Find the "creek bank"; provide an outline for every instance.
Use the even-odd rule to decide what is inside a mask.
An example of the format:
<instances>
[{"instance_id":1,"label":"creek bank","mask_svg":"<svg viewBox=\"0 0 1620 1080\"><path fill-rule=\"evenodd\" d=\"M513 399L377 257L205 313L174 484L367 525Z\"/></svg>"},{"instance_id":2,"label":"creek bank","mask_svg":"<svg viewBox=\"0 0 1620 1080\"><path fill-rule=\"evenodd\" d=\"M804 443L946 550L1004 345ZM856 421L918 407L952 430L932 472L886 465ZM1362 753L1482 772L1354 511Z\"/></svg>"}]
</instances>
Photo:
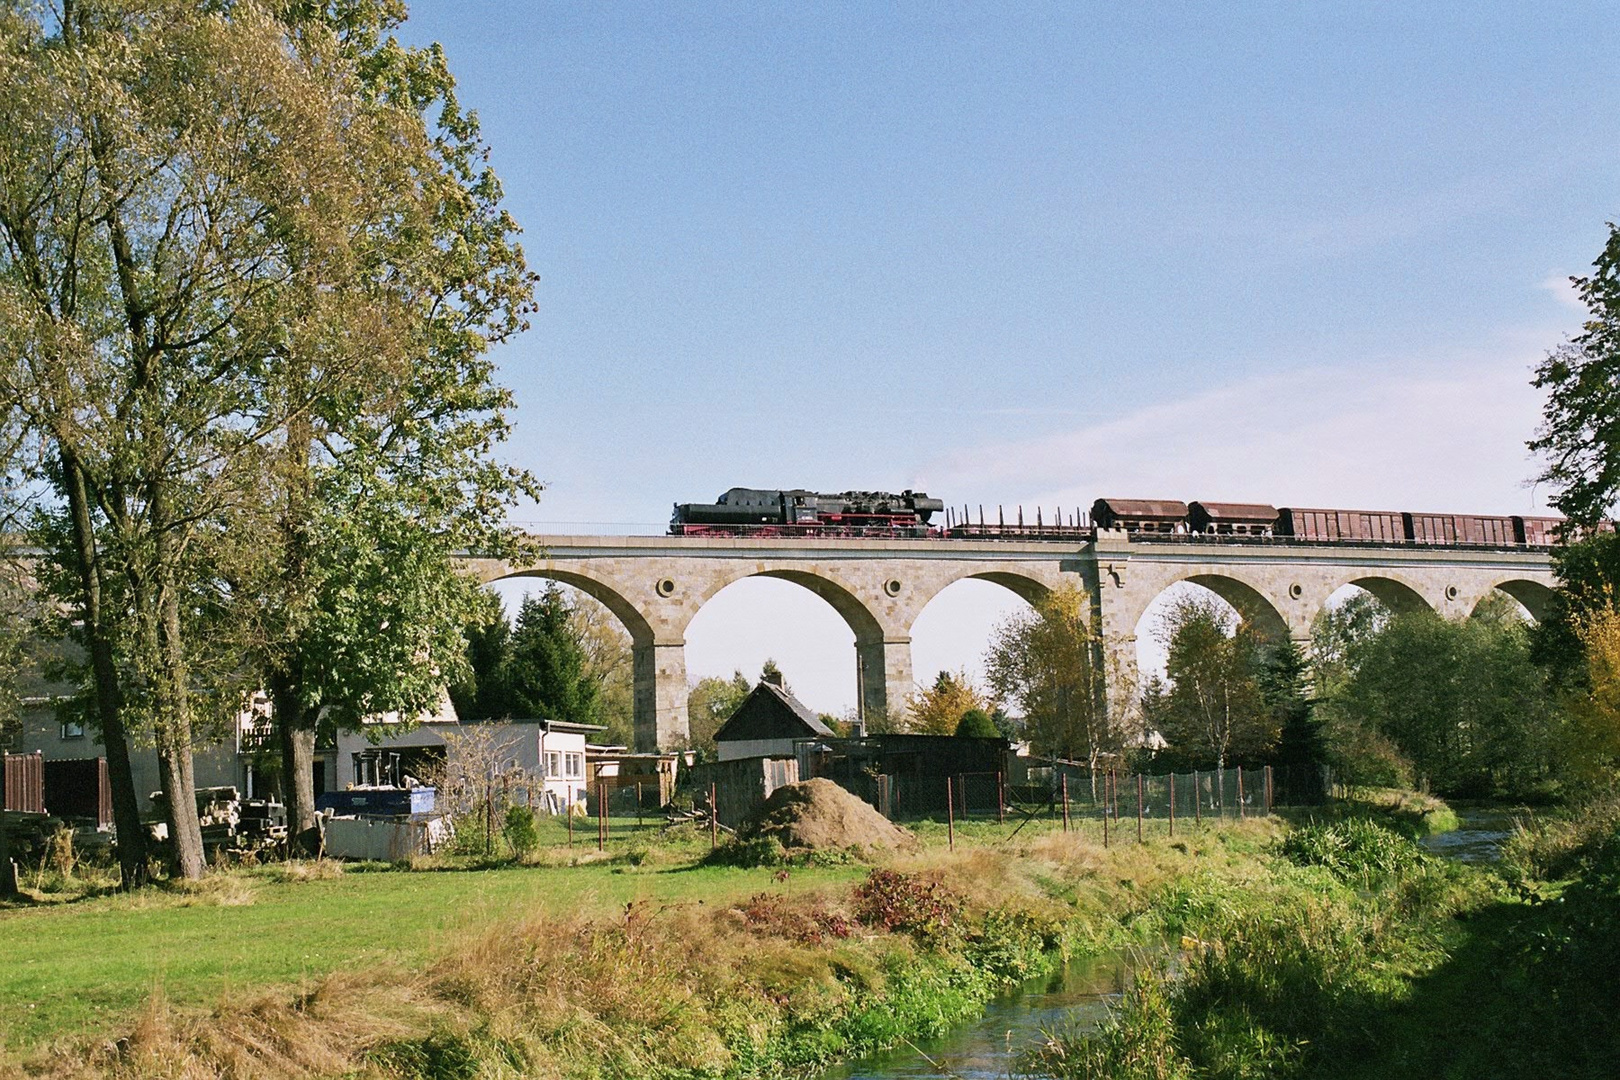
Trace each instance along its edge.
<instances>
[{"instance_id":1,"label":"creek bank","mask_svg":"<svg viewBox=\"0 0 1620 1080\"><path fill-rule=\"evenodd\" d=\"M1005 1080L1021 1049L1042 1039L1049 1030L1079 1031L1092 1029L1107 1018L1111 1004L1118 1001L1128 982L1130 967L1118 954L1067 961L1048 974L989 1001L980 1017L936 1039L913 1042L830 1067L821 1080L896 1080L949 1077L965 1080Z\"/></svg>"},{"instance_id":2,"label":"creek bank","mask_svg":"<svg viewBox=\"0 0 1620 1080\"><path fill-rule=\"evenodd\" d=\"M1530 1076L1613 1077L1620 1054L1620 1030L1612 1020L1614 986L1620 985L1620 801L1605 810L1575 814L1577 821L1490 837L1503 831L1489 815L1477 814L1451 846L1470 855L1501 847L1500 867L1436 857L1394 832L1365 821L1344 820L1302 827L1289 834L1264 878L1239 891L1227 885L1180 895L1172 888L1156 899L1146 917L1183 934L1179 971L1148 971L1128 990L1115 1017L1093 1032L1048 1040L1025 1056L1020 1073L1037 1077L1177 1080L1245 1076L1323 1080Z\"/></svg>"}]
</instances>

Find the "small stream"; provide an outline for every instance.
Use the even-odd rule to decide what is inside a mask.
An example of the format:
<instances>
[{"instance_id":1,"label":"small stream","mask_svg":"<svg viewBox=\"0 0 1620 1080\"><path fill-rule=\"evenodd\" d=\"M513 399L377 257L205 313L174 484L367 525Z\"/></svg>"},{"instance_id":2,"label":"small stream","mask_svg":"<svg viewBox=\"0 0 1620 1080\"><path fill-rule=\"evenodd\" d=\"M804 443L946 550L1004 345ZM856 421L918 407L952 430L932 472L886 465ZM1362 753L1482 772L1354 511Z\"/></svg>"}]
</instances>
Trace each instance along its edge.
<instances>
[{"instance_id":1,"label":"small stream","mask_svg":"<svg viewBox=\"0 0 1620 1080\"><path fill-rule=\"evenodd\" d=\"M1014 1058L1022 1050L1039 1044L1046 1030L1085 1030L1093 1027L1106 1015L1108 1004L1121 996L1128 969L1118 956L1071 961L1047 977L1032 982L990 1003L981 1019L957 1029L941 1039L907 1045L835 1066L822 1075L829 1080L896 1080L900 1078L946 1078L966 1080L1006 1080Z\"/></svg>"},{"instance_id":2,"label":"small stream","mask_svg":"<svg viewBox=\"0 0 1620 1080\"><path fill-rule=\"evenodd\" d=\"M940 1080L1005 1080L1019 1051L1038 1045L1047 1031L1083 1031L1096 1026L1122 992L1130 969L1122 957L1113 955L1070 962L1050 976L1027 984L990 1003L980 1020L962 1027L940 1039L896 1048L836 1066L822 1074L829 1080L901 1080L905 1078L936 1078ZM1494 862L1501 844L1511 834L1522 811L1484 808L1458 811L1459 829L1422 838L1421 845L1432 853L1467 863Z\"/></svg>"},{"instance_id":3,"label":"small stream","mask_svg":"<svg viewBox=\"0 0 1620 1080\"><path fill-rule=\"evenodd\" d=\"M1459 827L1453 831L1428 835L1419 841L1420 846L1431 853L1466 863L1483 863L1496 861L1501 844L1513 833L1517 819L1523 816L1523 810L1484 808L1458 810Z\"/></svg>"}]
</instances>

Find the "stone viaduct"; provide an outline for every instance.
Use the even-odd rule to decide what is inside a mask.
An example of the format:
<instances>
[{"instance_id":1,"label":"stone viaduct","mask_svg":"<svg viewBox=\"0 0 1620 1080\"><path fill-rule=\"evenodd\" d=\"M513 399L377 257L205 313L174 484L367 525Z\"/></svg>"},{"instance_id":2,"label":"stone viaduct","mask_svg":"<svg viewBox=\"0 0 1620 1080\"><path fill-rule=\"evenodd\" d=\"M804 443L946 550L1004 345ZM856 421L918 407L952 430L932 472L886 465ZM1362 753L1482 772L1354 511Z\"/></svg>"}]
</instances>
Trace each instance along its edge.
<instances>
[{"instance_id":1,"label":"stone viaduct","mask_svg":"<svg viewBox=\"0 0 1620 1080\"><path fill-rule=\"evenodd\" d=\"M1466 614L1496 589L1518 600L1535 619L1540 617L1555 585L1545 550L1288 543L1205 538L1148 539L1100 529L1092 542L775 538L536 536L544 555L530 565L475 558L465 564L486 583L509 577L541 577L571 585L601 601L623 622L633 642L637 750L677 746L687 737L685 631L701 607L720 590L744 577L763 576L795 582L826 600L854 631L861 702L868 717L901 705L914 689L910 629L923 608L947 586L964 579L990 580L1031 601L1067 580L1088 591L1100 617L1112 664L1135 669L1137 625L1150 604L1166 589L1183 580L1205 586L1229 602L1247 623L1269 638L1288 636L1308 648L1312 620L1338 589L1350 583L1365 589L1394 611L1427 607L1447 616Z\"/></svg>"}]
</instances>

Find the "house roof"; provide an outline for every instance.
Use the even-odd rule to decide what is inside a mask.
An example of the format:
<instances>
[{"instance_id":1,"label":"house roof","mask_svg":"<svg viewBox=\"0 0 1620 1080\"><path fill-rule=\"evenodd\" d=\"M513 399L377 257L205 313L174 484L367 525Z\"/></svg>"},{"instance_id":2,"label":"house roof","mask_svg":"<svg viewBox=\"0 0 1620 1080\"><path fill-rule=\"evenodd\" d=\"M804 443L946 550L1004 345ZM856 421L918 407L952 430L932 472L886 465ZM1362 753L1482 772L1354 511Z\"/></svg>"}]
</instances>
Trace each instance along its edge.
<instances>
[{"instance_id":1,"label":"house roof","mask_svg":"<svg viewBox=\"0 0 1620 1080\"><path fill-rule=\"evenodd\" d=\"M815 737L831 737L832 731L817 718L816 714L785 689L771 682L760 681L713 737L716 742L729 741Z\"/></svg>"}]
</instances>

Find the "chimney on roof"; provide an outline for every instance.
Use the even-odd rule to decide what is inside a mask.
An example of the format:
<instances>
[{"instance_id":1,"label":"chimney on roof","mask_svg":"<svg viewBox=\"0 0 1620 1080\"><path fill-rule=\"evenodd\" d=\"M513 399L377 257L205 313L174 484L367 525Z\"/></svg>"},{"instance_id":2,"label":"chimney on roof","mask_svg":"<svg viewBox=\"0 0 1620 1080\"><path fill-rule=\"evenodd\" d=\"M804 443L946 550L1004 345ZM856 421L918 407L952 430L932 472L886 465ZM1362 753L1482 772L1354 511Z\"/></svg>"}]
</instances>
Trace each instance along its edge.
<instances>
[{"instance_id":1,"label":"chimney on roof","mask_svg":"<svg viewBox=\"0 0 1620 1080\"><path fill-rule=\"evenodd\" d=\"M783 675L779 669L769 668L762 672L761 681L775 686L779 688L783 687Z\"/></svg>"}]
</instances>

